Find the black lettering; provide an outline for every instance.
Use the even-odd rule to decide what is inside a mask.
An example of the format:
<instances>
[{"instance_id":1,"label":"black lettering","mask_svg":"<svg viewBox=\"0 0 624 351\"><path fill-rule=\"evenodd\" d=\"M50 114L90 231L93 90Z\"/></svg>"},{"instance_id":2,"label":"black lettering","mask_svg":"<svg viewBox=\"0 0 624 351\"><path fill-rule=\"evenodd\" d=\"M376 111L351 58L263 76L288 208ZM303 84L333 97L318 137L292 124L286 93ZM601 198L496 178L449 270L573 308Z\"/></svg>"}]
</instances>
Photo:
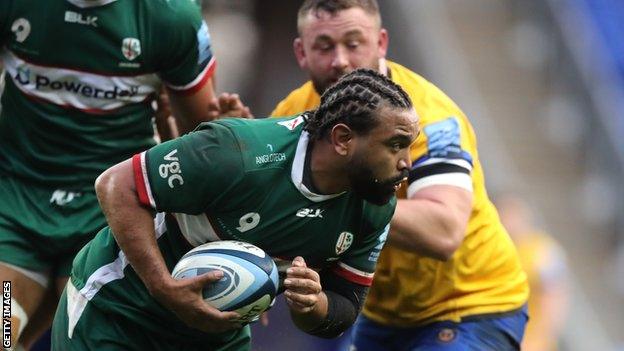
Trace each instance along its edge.
<instances>
[{"instance_id":1,"label":"black lettering","mask_svg":"<svg viewBox=\"0 0 624 351\"><path fill-rule=\"evenodd\" d=\"M35 83L36 87L36 89L39 89L40 87L49 85L50 81L47 77L38 75L36 75Z\"/></svg>"},{"instance_id":2,"label":"black lettering","mask_svg":"<svg viewBox=\"0 0 624 351\"><path fill-rule=\"evenodd\" d=\"M58 81L52 81L50 85L51 88L55 90L58 90L62 88L63 86L62 82Z\"/></svg>"},{"instance_id":3,"label":"black lettering","mask_svg":"<svg viewBox=\"0 0 624 351\"><path fill-rule=\"evenodd\" d=\"M78 93L82 85L74 82L68 82L66 81L62 83L67 91L72 91L76 93Z\"/></svg>"},{"instance_id":4,"label":"black lettering","mask_svg":"<svg viewBox=\"0 0 624 351\"><path fill-rule=\"evenodd\" d=\"M86 96L89 97L91 97L93 92L93 89L89 86L83 86L81 90L81 93Z\"/></svg>"},{"instance_id":5,"label":"black lettering","mask_svg":"<svg viewBox=\"0 0 624 351\"><path fill-rule=\"evenodd\" d=\"M103 90L96 88L95 89L94 98L98 98L98 93L102 93L103 91Z\"/></svg>"},{"instance_id":6,"label":"black lettering","mask_svg":"<svg viewBox=\"0 0 624 351\"><path fill-rule=\"evenodd\" d=\"M104 98L107 99L115 99L117 98L118 90L115 86L113 90L108 90L104 92Z\"/></svg>"}]
</instances>

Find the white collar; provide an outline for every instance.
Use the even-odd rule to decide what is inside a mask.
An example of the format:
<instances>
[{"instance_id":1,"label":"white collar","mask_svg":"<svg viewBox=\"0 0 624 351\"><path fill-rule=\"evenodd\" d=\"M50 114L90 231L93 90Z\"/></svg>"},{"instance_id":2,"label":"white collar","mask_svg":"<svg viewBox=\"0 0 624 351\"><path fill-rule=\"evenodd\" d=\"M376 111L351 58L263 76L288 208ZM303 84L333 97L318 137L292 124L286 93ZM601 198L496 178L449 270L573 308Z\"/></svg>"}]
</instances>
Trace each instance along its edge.
<instances>
[{"instance_id":1,"label":"white collar","mask_svg":"<svg viewBox=\"0 0 624 351\"><path fill-rule=\"evenodd\" d=\"M328 200L344 194L346 192L341 192L341 193L324 195L315 193L309 190L303 183L303 179L304 165L309 142L309 132L303 131L299 139L292 167L291 174L292 181L295 186L300 192L303 195L310 200L315 202L319 202Z\"/></svg>"},{"instance_id":2,"label":"white collar","mask_svg":"<svg viewBox=\"0 0 624 351\"><path fill-rule=\"evenodd\" d=\"M113 2L117 0L67 0L67 1L76 6L82 8L86 8L99 6L103 6Z\"/></svg>"}]
</instances>

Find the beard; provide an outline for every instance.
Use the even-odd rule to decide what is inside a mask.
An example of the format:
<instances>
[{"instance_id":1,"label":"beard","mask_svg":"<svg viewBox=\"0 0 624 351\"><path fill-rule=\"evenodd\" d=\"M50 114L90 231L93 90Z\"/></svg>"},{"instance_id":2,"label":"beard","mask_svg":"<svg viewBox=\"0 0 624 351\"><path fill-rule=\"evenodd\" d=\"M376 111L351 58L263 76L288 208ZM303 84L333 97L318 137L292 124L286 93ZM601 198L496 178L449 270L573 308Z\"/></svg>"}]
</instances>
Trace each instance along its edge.
<instances>
[{"instance_id":1,"label":"beard","mask_svg":"<svg viewBox=\"0 0 624 351\"><path fill-rule=\"evenodd\" d=\"M389 202L392 197L395 193L399 183L404 179L408 177L409 173L407 170L402 171L399 175L384 179L380 179L375 176L371 168L362 162L358 162L352 167L350 167L349 175L348 175L353 192L367 201L376 205L383 205Z\"/></svg>"},{"instance_id":2,"label":"beard","mask_svg":"<svg viewBox=\"0 0 624 351\"><path fill-rule=\"evenodd\" d=\"M357 68L365 68L374 70L379 72L379 58L375 58L373 61L368 64L364 64L353 69L349 68L344 69L339 71L335 70L328 75L314 75L310 74L310 78L317 93L321 95L330 87L336 83L341 77L351 72Z\"/></svg>"}]
</instances>

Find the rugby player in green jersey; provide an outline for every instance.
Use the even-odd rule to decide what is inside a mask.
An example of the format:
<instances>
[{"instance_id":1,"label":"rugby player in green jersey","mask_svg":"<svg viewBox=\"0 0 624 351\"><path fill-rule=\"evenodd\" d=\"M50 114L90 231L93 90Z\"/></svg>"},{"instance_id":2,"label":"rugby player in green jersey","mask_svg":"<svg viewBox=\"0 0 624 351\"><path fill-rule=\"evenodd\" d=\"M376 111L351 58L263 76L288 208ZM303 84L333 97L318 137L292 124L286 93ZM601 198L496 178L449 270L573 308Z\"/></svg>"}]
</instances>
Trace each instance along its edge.
<instances>
[{"instance_id":1,"label":"rugby player in green jersey","mask_svg":"<svg viewBox=\"0 0 624 351\"><path fill-rule=\"evenodd\" d=\"M109 225L79 252L73 264L71 277L57 310L52 335L54 350L124 349L129 350L250 350L249 327L238 322L236 312L220 312L206 304L201 297L201 289L222 276L215 270L193 279L174 280L169 273L182 255L193 247L215 240L238 240L253 243L284 264L283 290L295 325L309 334L330 338L339 335L355 321L372 280L376 261L385 241L396 202L394 194L410 168L409 147L417 136L417 116L406 93L386 77L371 70L357 70L344 77L323 94L319 109L291 118L254 120L228 119L203 124L190 134L156 146L107 170L97 179L96 191Z\"/></svg>"},{"instance_id":2,"label":"rugby player in green jersey","mask_svg":"<svg viewBox=\"0 0 624 351\"><path fill-rule=\"evenodd\" d=\"M106 224L99 207L93 186L96 177L107 168L155 144L152 119L155 113L150 105L163 84L169 92L172 108L182 132L191 130L200 122L212 119L220 112L211 80L215 66L207 24L202 19L199 6L188 0L5 0L0 2L0 56L6 72L0 119L0 262L0 280L12 282L11 311L11 345L16 348L20 333L24 335L22 342L27 349L37 333L37 324L50 324L58 295L66 282L74 254ZM42 303L46 289L55 289L51 302ZM39 306L49 307L49 318L35 314ZM29 319L33 322L25 331Z\"/></svg>"}]
</instances>

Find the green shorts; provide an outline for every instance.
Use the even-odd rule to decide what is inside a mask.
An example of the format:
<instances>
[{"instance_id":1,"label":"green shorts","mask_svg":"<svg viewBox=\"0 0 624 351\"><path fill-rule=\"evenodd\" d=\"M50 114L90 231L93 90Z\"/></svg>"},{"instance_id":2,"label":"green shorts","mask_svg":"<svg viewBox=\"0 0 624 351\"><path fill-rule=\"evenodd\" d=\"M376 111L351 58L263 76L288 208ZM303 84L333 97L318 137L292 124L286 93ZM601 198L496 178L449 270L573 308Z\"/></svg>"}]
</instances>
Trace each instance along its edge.
<instances>
[{"instance_id":1,"label":"green shorts","mask_svg":"<svg viewBox=\"0 0 624 351\"><path fill-rule=\"evenodd\" d=\"M31 271L50 273L56 277L69 276L72 261L76 253L106 224L104 216L101 211L94 191L74 191L28 183L0 173L0 261Z\"/></svg>"},{"instance_id":2,"label":"green shorts","mask_svg":"<svg viewBox=\"0 0 624 351\"><path fill-rule=\"evenodd\" d=\"M149 332L138 323L129 320L119 315L105 313L83 298L68 305L68 290L74 289L72 293L75 297L77 291L69 282L60 299L53 324L52 333L52 351L61 351L103 350L170 351L181 350L188 351L250 351L250 326L246 326L239 332L234 334L230 341L217 345L201 338L193 339L181 337L174 339L162 337L159 333ZM162 327L164 331L167 327L167 320L162 320ZM69 313L73 315L70 323Z\"/></svg>"}]
</instances>

